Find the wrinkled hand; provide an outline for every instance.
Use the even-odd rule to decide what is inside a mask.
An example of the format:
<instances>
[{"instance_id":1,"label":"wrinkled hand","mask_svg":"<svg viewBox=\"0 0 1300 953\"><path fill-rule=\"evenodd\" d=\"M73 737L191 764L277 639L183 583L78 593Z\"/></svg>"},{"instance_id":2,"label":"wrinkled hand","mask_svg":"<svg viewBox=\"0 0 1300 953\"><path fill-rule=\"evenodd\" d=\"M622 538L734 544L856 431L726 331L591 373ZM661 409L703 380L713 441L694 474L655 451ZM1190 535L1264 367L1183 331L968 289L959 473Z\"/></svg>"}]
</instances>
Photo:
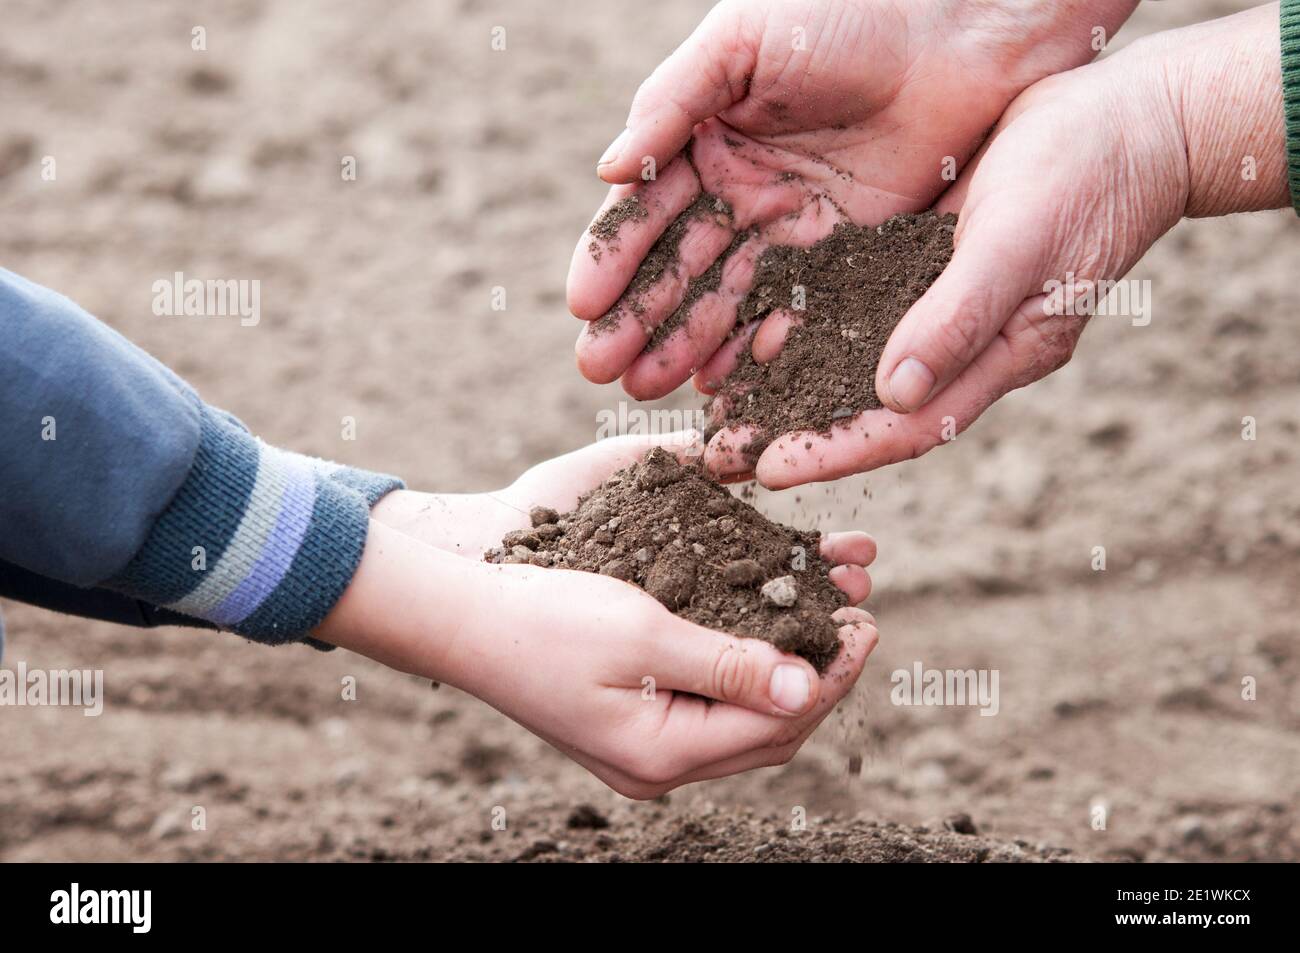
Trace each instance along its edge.
<instances>
[{"instance_id":1,"label":"wrinkled hand","mask_svg":"<svg viewBox=\"0 0 1300 953\"><path fill-rule=\"evenodd\" d=\"M1036 78L1089 61L1093 26L1112 32L1135 5L1118 0L1090 5L1008 2L899 4L882 0L802 0L783 3L729 0L714 9L690 38L644 82L633 102L627 125L597 169L613 186L602 210L635 193L646 213L623 223L614 241L597 241L598 260L588 230L575 251L567 286L572 313L589 321L577 343L579 369L595 383L617 380L638 400L663 396L696 372L703 388L747 341L736 340L705 368L731 333L757 257L769 243L811 244L844 217L866 224L929 206L951 181L943 173L963 167L1012 98ZM687 217L675 264L631 302L624 294L653 245L684 213ZM642 353L651 333L680 305L690 279L706 272L730 248L714 291L700 295L679 328L651 353ZM689 212L702 192L722 198L731 214ZM657 174L652 181L641 180L649 159Z\"/></svg>"},{"instance_id":2,"label":"wrinkled hand","mask_svg":"<svg viewBox=\"0 0 1300 953\"><path fill-rule=\"evenodd\" d=\"M1123 277L1158 238L1184 216L1280 207L1287 203L1275 8L1265 7L1136 43L1106 60L1040 81L1016 99L973 161L937 204L938 212L959 212L953 261L895 329L879 363L876 386L888 408L866 412L829 435L789 434L768 447L754 468L759 481L774 488L836 478L919 456L963 430L1004 394L1048 375L1067 362L1089 317L1088 295ZM754 464L720 457L712 463L721 471L746 469ZM1101 318L1139 324L1151 319L1149 311ZM1243 155L1257 163L1254 179L1241 176Z\"/></svg>"}]
</instances>

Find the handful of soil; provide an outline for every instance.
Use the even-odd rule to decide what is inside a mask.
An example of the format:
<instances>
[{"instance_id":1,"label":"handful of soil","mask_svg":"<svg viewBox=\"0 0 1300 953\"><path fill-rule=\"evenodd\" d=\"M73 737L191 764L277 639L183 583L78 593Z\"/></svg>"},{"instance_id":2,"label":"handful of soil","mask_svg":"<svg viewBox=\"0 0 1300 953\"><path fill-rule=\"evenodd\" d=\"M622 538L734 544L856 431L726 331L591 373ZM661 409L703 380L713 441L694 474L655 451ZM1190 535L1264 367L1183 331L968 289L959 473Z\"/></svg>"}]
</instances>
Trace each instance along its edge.
<instances>
[{"instance_id":1,"label":"handful of soil","mask_svg":"<svg viewBox=\"0 0 1300 953\"><path fill-rule=\"evenodd\" d=\"M780 354L768 364L758 364L747 349L708 405L713 431L732 425L749 423L762 432L744 451L755 457L777 436L797 429L828 433L834 425L846 424L862 411L881 407L875 388L876 367L890 335L903 316L938 277L951 258L956 217L926 212L915 215L897 215L878 227L860 227L845 222L836 226L830 235L810 247L775 246L764 251L757 262L753 285L739 306L737 329L785 308L803 322L791 328Z\"/></svg>"},{"instance_id":2,"label":"handful of soil","mask_svg":"<svg viewBox=\"0 0 1300 953\"><path fill-rule=\"evenodd\" d=\"M670 453L656 447L640 462L620 471L581 498L575 511L563 515L539 506L530 513L533 529L507 533L501 546L484 554L487 562L524 563L599 573L637 584L679 616L709 628L763 640L809 661L821 674L838 654L840 643L832 612L847 604L846 596L827 577L831 565L819 555L820 533L794 530L772 521L710 479L698 465L681 465Z\"/></svg>"}]
</instances>

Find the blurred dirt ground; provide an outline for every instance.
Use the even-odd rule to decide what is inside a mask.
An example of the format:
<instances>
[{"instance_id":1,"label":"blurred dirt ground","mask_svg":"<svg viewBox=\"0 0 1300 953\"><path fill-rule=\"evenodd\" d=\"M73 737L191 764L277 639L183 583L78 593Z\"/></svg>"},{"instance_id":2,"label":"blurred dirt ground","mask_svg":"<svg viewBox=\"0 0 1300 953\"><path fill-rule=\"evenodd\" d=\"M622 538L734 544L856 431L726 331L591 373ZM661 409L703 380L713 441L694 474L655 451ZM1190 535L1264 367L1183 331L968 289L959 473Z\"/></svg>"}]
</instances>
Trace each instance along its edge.
<instances>
[{"instance_id":1,"label":"blurred dirt ground","mask_svg":"<svg viewBox=\"0 0 1300 953\"><path fill-rule=\"evenodd\" d=\"M758 496L769 515L804 526L869 529L881 543L872 600L883 638L854 697L789 766L680 790L661 803L632 804L478 701L342 653L264 649L227 635L119 629L5 604L9 666L104 668L108 699L100 719L63 709L0 708L0 858L7 860L568 858L1027 859L1075 856L1155 860L1300 859L1300 649L1296 635L1300 593L1300 322L1294 320L1300 221L1284 212L1181 225L1152 251L1133 276L1153 281L1153 323L1095 319L1071 366L1002 402L952 445L914 462L832 485ZM571 366L577 327L561 291L572 246L604 192L592 170L640 80L705 13L703 2L262 2L104 4L8 0L0 57L0 264L65 293L164 361L275 444L403 475L417 489L472 490L499 487L532 462L593 440L598 410L617 406L620 390L586 384ZM154 317L151 284L174 273L261 280L262 322ZM890 673L920 660L927 667L1000 671L1000 712L891 706ZM1120 38L1237 9L1239 3L1145 4ZM960 812L990 841L939 830ZM507 51L490 51L492 26L507 26ZM357 676L358 700L340 699L343 676ZM357 181L341 181L340 160L356 156ZM193 26L206 27L207 52L190 50ZM339 439L343 416L356 417L358 440ZM208 830L190 831L193 806L206 808ZM507 288L507 311L490 310L495 285ZM1093 547L1106 547L1107 571L1091 571ZM57 159L55 182L38 174L44 156ZM491 832L495 807L506 809L508 830ZM1256 418L1258 439L1241 439L1244 416ZM1241 699L1245 676L1257 680L1258 700ZM1090 824L1097 804L1107 808L1106 831ZM851 754L866 759L860 777L845 770ZM697 406L685 390L667 405ZM809 830L787 830L801 809Z\"/></svg>"}]
</instances>

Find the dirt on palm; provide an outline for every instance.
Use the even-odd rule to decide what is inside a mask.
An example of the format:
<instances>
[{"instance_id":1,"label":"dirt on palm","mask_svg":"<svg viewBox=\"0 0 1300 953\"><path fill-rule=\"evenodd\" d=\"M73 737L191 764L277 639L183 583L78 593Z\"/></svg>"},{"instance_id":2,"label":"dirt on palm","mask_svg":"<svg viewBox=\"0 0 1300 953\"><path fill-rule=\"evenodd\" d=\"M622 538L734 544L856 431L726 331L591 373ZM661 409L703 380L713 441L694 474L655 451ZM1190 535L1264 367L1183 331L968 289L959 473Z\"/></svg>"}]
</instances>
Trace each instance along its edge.
<instances>
[{"instance_id":1,"label":"dirt on palm","mask_svg":"<svg viewBox=\"0 0 1300 953\"><path fill-rule=\"evenodd\" d=\"M630 195L614 203L600 215L590 230L593 238L589 245L589 251L593 258L599 263L605 248L617 247L617 238L624 222L645 220L649 213L645 206L637 195Z\"/></svg>"},{"instance_id":2,"label":"dirt on palm","mask_svg":"<svg viewBox=\"0 0 1300 953\"><path fill-rule=\"evenodd\" d=\"M757 363L749 349L742 350L737 366L718 388L707 409L714 430L733 425L752 424L760 433L744 450L756 457L774 437L793 431L827 432L836 424L846 424L862 411L881 407L874 384L879 359L894 327L936 279L952 256L956 217L927 212L916 215L897 215L876 228L839 223L827 237L807 248L774 245L759 256L752 287L739 306L737 331L776 312L785 311L796 319L779 354L769 363Z\"/></svg>"},{"instance_id":3,"label":"dirt on palm","mask_svg":"<svg viewBox=\"0 0 1300 953\"><path fill-rule=\"evenodd\" d=\"M707 193L702 193L668 227L649 249L628 286L608 312L591 324L594 333L610 333L629 317L642 323L654 343L656 329L646 322L644 298L667 275L678 276L680 271L679 249L691 224L695 221L710 218L720 225L729 223L733 217L733 211L727 201ZM629 196L607 209L592 226L591 233L597 236L588 246L588 251L597 262L605 249L616 248L620 229L625 221L643 219L647 213L637 196ZM692 303L702 295L710 280L715 288L721 275L720 265L688 283L687 298Z\"/></svg>"}]
</instances>

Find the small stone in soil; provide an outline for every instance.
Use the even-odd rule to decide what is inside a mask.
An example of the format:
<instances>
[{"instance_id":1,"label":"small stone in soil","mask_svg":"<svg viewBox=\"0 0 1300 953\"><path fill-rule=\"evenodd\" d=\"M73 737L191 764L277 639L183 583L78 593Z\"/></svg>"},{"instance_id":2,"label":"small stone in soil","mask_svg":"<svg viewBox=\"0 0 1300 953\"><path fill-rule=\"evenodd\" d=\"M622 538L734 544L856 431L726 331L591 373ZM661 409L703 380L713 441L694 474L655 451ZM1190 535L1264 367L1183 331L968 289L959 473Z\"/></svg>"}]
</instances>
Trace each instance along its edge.
<instances>
[{"instance_id":1,"label":"small stone in soil","mask_svg":"<svg viewBox=\"0 0 1300 953\"><path fill-rule=\"evenodd\" d=\"M797 602L798 594L795 581L793 576L783 576L771 580L763 585L761 591L763 598L776 606L788 608L793 606Z\"/></svg>"}]
</instances>

